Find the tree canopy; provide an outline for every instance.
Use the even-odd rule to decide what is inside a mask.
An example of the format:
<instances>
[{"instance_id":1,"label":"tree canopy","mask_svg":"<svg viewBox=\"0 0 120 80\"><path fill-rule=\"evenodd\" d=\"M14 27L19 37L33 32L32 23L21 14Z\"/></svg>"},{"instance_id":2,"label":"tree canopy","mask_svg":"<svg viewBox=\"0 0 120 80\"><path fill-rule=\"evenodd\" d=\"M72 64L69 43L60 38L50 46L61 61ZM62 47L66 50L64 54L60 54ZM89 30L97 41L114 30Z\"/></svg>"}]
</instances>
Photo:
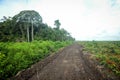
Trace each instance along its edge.
<instances>
[{"instance_id":1,"label":"tree canopy","mask_svg":"<svg viewBox=\"0 0 120 80\"><path fill-rule=\"evenodd\" d=\"M33 10L30 11L30 10L21 11L20 13L14 16L13 18L14 18L17 23L27 23L24 25L26 28L27 29L27 34L26 35L27 35L27 40L29 42L30 40L33 41L34 40L34 36L33 35L34 35L34 27L33 26L38 26L39 24L42 23L42 17L39 14L39 13ZM22 33L23 31L22 31L23 29L21 28L21 32L23 36L26 34ZM31 31L30 31L30 27L31 27ZM31 36L30 36L30 33L31 33ZM31 37L31 39L30 38ZM31 25L30 24L31 24ZM20 26L21 27L21 26ZM24 38L24 37L23 38Z\"/></svg>"},{"instance_id":2,"label":"tree canopy","mask_svg":"<svg viewBox=\"0 0 120 80\"><path fill-rule=\"evenodd\" d=\"M71 37L70 33L65 30L66 29L61 29L60 26L61 24L59 20L55 20L54 25L57 27L53 28L42 22L42 18L39 13L33 10L23 10L25 11L21 11L18 15L17 13L14 17L5 17L5 15L0 23L0 41L5 41L3 42L12 41L26 41L30 42L28 41L39 40L45 40L60 41L70 40L74 40L75 39Z\"/></svg>"},{"instance_id":3,"label":"tree canopy","mask_svg":"<svg viewBox=\"0 0 120 80\"><path fill-rule=\"evenodd\" d=\"M59 20L55 20L54 24L57 28L58 30L60 28L61 22L60 24Z\"/></svg>"}]
</instances>

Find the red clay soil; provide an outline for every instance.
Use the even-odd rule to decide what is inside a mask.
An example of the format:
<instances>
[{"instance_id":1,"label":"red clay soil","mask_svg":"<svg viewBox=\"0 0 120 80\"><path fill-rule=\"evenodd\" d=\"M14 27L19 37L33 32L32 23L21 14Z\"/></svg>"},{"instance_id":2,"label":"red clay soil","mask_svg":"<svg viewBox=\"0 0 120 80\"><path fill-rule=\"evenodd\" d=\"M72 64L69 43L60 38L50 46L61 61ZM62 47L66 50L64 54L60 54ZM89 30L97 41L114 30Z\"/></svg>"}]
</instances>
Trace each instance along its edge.
<instances>
[{"instance_id":1,"label":"red clay soil","mask_svg":"<svg viewBox=\"0 0 120 80\"><path fill-rule=\"evenodd\" d=\"M11 80L111 80L113 79L108 79L103 76L99 71L94 64L95 63L90 62L90 60L86 58L84 54L83 56L82 47L78 44L74 44L70 46L69 46L58 52L58 53L51 56L50 56L42 61L39 62L35 64L30 68L26 70L22 71L15 76L16 77L11 78Z\"/></svg>"}]
</instances>

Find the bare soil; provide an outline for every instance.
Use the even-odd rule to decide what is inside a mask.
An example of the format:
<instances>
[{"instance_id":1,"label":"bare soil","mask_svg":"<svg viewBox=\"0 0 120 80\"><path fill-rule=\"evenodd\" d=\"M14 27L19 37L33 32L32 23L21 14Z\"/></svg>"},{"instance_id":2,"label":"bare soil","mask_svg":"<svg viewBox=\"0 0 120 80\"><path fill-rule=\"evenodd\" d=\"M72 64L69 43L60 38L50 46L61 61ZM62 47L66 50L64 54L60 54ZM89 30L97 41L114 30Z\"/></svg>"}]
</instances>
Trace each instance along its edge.
<instances>
[{"instance_id":1,"label":"bare soil","mask_svg":"<svg viewBox=\"0 0 120 80\"><path fill-rule=\"evenodd\" d=\"M67 47L55 54L51 56L50 56L43 60L35 64L30 68L26 70L24 70L18 73L15 77L11 78L11 80L111 80L113 79L109 79L105 78L105 76L101 74L99 70L98 70L96 65L85 55L83 54L82 50L82 46L81 46L78 44L74 44L72 45Z\"/></svg>"}]
</instances>

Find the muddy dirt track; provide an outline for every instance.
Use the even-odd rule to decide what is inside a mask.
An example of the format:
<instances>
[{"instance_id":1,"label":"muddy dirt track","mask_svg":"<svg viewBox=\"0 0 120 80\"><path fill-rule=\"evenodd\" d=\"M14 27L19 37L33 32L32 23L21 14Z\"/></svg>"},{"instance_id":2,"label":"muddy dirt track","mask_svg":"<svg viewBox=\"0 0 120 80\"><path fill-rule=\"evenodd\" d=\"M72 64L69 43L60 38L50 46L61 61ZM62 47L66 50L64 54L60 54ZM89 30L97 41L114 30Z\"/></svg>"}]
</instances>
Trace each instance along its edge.
<instances>
[{"instance_id":1,"label":"muddy dirt track","mask_svg":"<svg viewBox=\"0 0 120 80\"><path fill-rule=\"evenodd\" d=\"M82 48L81 46L77 44L73 44L73 45L67 47L58 53L57 52L57 56L55 56L53 60L47 60L50 61L50 62L44 65L45 66L41 68L43 69L38 69L41 67L37 64L42 64L40 63L36 64L37 66L35 67L36 69L33 74L30 74L34 72L32 71L32 70L28 72L25 72L25 71L21 74L25 74L18 77L17 76L15 80L106 80L108 79L104 79L102 75L100 74L98 70L96 70L95 66L91 63L85 58L82 52Z\"/></svg>"}]
</instances>

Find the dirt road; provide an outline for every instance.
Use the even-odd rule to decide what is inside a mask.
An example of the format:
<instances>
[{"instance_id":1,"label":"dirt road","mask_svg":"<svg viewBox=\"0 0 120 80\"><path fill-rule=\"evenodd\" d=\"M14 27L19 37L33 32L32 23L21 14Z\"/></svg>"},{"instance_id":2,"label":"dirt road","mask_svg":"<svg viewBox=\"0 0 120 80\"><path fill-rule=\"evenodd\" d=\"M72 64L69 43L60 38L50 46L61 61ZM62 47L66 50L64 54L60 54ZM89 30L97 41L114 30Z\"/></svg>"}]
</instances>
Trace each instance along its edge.
<instances>
[{"instance_id":1,"label":"dirt road","mask_svg":"<svg viewBox=\"0 0 120 80\"><path fill-rule=\"evenodd\" d=\"M38 69L35 73L35 74L30 76L30 77L26 79L21 79L24 80L105 80L107 79L103 79L102 75L98 72L100 71L97 71L93 64L89 63L89 61L83 57L82 48L80 45L76 44L72 45L68 47L67 47L61 51L55 59L46 65L40 70ZM28 76L31 72L27 74ZM38 66L37 68L39 68Z\"/></svg>"}]
</instances>

